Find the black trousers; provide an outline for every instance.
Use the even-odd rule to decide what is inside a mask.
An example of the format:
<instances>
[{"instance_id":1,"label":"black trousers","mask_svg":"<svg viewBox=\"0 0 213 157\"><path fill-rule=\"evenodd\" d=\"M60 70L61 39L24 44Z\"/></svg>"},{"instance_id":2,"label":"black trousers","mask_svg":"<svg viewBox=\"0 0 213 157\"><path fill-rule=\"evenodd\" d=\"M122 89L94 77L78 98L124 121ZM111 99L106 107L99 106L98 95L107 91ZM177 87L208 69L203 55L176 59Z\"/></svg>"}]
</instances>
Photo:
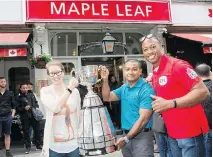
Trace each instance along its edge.
<instances>
[{"instance_id":1,"label":"black trousers","mask_svg":"<svg viewBox=\"0 0 213 157\"><path fill-rule=\"evenodd\" d=\"M112 122L115 123L116 123L116 128L117 126L120 130L121 126L121 106L119 102L111 102L112 104L112 110L110 107L110 103L108 102L104 102L105 107L106 106L111 118Z\"/></svg>"},{"instance_id":2,"label":"black trousers","mask_svg":"<svg viewBox=\"0 0 213 157\"><path fill-rule=\"evenodd\" d=\"M120 129L121 127L121 107L120 103L113 103L112 101L112 109L113 119L112 117L113 122L115 122L117 127Z\"/></svg>"},{"instance_id":3,"label":"black trousers","mask_svg":"<svg viewBox=\"0 0 213 157\"><path fill-rule=\"evenodd\" d=\"M31 148L31 144L30 135L29 130L30 132L30 126L32 127L35 135L35 143L36 147L40 146L41 141L40 132L40 125L39 121L36 121L34 117L30 117L32 118L25 119L21 119L22 127L22 128L24 135L25 147L27 148Z\"/></svg>"}]
</instances>

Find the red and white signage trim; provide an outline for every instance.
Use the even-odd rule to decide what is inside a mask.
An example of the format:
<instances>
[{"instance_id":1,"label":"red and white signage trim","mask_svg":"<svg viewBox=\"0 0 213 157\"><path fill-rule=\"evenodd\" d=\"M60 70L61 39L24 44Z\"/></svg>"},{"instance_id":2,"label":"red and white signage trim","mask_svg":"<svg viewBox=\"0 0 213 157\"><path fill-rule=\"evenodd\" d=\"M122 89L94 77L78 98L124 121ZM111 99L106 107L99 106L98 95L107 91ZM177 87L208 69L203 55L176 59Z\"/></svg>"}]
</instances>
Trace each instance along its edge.
<instances>
[{"instance_id":1,"label":"red and white signage trim","mask_svg":"<svg viewBox=\"0 0 213 157\"><path fill-rule=\"evenodd\" d=\"M168 1L147 1L149 0L143 1L137 1L139 0L134 1L128 0L129 1L111 0L89 0L85 1L81 0L77 0L73 1L69 0L62 1L54 0L27 0L27 22L134 22L165 23L171 23L171 19L170 2Z\"/></svg>"},{"instance_id":2,"label":"red and white signage trim","mask_svg":"<svg viewBox=\"0 0 213 157\"><path fill-rule=\"evenodd\" d=\"M203 50L204 54L211 54L212 52L212 47L203 47Z\"/></svg>"},{"instance_id":3,"label":"red and white signage trim","mask_svg":"<svg viewBox=\"0 0 213 157\"><path fill-rule=\"evenodd\" d=\"M12 57L23 56L27 56L27 48L16 48L10 49L4 48L0 48L0 57Z\"/></svg>"}]
</instances>

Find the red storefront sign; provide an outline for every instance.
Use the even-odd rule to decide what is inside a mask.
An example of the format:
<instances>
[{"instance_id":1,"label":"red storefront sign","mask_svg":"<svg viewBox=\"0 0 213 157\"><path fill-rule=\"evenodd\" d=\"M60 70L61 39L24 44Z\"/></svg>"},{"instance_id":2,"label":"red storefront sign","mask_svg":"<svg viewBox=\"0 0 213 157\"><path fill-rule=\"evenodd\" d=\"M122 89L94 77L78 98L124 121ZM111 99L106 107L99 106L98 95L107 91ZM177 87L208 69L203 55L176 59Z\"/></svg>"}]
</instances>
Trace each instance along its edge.
<instances>
[{"instance_id":1,"label":"red storefront sign","mask_svg":"<svg viewBox=\"0 0 213 157\"><path fill-rule=\"evenodd\" d=\"M212 47L203 47L203 50L204 54L211 54L212 52Z\"/></svg>"},{"instance_id":2,"label":"red storefront sign","mask_svg":"<svg viewBox=\"0 0 213 157\"><path fill-rule=\"evenodd\" d=\"M25 48L10 48L12 49L4 48L0 48L0 57L13 57L22 56L26 56L27 54L27 49Z\"/></svg>"},{"instance_id":3,"label":"red storefront sign","mask_svg":"<svg viewBox=\"0 0 213 157\"><path fill-rule=\"evenodd\" d=\"M85 1L81 0L77 0L73 1L69 0L60 1L56 0L27 0L27 21L30 22L136 22L159 23L171 23L171 19L170 4L168 1L161 2L151 1L141 1L137 0L133 1L129 0L128 1L112 0L89 0Z\"/></svg>"}]
</instances>

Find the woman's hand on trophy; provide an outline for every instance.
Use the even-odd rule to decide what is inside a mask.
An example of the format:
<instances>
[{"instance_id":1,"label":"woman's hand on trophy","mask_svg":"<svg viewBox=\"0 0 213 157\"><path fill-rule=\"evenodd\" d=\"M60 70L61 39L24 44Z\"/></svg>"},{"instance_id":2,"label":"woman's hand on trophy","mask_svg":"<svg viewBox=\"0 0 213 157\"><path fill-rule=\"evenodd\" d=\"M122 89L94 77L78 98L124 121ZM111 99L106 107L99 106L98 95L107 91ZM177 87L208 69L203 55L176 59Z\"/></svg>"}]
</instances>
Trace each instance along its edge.
<instances>
[{"instance_id":1,"label":"woman's hand on trophy","mask_svg":"<svg viewBox=\"0 0 213 157\"><path fill-rule=\"evenodd\" d=\"M71 90L72 90L78 86L79 85L79 81L74 77L72 77L69 82L68 86L67 87Z\"/></svg>"},{"instance_id":2,"label":"woman's hand on trophy","mask_svg":"<svg viewBox=\"0 0 213 157\"><path fill-rule=\"evenodd\" d=\"M109 72L109 71L105 66L101 66L101 70L100 68L101 72L101 77L104 81L107 80L108 80Z\"/></svg>"}]
</instances>

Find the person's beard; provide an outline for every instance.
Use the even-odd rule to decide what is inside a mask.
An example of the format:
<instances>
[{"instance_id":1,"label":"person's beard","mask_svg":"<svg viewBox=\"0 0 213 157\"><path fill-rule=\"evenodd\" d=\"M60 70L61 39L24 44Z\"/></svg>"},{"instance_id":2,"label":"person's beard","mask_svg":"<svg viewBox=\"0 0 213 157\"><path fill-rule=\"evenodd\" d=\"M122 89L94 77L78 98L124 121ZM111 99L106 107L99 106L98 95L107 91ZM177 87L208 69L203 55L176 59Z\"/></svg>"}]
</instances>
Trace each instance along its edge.
<instances>
[{"instance_id":1,"label":"person's beard","mask_svg":"<svg viewBox=\"0 0 213 157\"><path fill-rule=\"evenodd\" d=\"M6 84L5 86L1 86L0 84L0 89L5 89L6 88Z\"/></svg>"},{"instance_id":2,"label":"person's beard","mask_svg":"<svg viewBox=\"0 0 213 157\"><path fill-rule=\"evenodd\" d=\"M28 94L27 93L27 91L19 91L24 95Z\"/></svg>"}]
</instances>

